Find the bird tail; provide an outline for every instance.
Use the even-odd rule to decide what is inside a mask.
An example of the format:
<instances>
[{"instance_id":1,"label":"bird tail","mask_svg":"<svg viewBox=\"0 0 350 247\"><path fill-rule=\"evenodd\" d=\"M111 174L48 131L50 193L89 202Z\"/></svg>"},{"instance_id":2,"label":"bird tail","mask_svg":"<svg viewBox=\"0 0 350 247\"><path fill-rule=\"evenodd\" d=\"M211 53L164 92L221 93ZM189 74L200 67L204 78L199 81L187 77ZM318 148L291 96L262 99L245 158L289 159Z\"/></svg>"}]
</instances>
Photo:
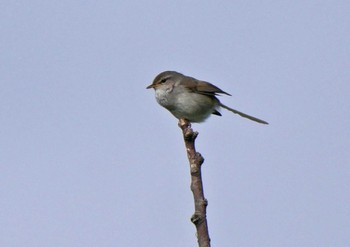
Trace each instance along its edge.
<instances>
[{"instance_id":1,"label":"bird tail","mask_svg":"<svg viewBox=\"0 0 350 247\"><path fill-rule=\"evenodd\" d=\"M252 116L246 114L237 110L231 108L225 105L220 102L220 105L221 107L226 109L236 114L240 115L240 116L251 120L262 124L269 124L265 121Z\"/></svg>"}]
</instances>

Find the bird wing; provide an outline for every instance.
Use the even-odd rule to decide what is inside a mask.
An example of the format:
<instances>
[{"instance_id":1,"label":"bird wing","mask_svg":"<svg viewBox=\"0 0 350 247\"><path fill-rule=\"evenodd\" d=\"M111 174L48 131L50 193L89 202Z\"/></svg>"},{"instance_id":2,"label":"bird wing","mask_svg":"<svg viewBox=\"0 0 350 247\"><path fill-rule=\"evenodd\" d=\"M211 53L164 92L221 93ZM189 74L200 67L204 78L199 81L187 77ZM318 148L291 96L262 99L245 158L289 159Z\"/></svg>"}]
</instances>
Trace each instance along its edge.
<instances>
[{"instance_id":1,"label":"bird wing","mask_svg":"<svg viewBox=\"0 0 350 247\"><path fill-rule=\"evenodd\" d=\"M224 91L212 84L208 82L195 79L196 78L188 77L186 75L186 79L183 80L181 84L185 85L189 90L197 93L206 95L210 96L214 96L220 94L225 94L231 96L230 94Z\"/></svg>"}]
</instances>

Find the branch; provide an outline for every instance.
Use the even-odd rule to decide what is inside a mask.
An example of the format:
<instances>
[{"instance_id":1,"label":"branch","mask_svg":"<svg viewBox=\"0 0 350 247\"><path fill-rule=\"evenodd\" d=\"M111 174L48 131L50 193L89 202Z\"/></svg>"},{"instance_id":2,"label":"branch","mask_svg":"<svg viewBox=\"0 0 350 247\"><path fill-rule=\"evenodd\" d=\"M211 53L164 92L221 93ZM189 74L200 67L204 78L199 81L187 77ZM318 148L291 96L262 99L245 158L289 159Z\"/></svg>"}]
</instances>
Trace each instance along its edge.
<instances>
[{"instance_id":1,"label":"branch","mask_svg":"<svg viewBox=\"0 0 350 247\"><path fill-rule=\"evenodd\" d=\"M187 151L187 155L189 160L191 177L191 188L193 195L194 199L195 211L191 218L192 223L196 226L199 247L210 247L210 241L206 216L206 209L208 202L204 196L202 179L201 174L201 166L204 160L200 153L196 152L195 147L195 140L199 132L193 132L191 125L188 121L184 119L180 119L178 126L182 129L185 145Z\"/></svg>"}]
</instances>

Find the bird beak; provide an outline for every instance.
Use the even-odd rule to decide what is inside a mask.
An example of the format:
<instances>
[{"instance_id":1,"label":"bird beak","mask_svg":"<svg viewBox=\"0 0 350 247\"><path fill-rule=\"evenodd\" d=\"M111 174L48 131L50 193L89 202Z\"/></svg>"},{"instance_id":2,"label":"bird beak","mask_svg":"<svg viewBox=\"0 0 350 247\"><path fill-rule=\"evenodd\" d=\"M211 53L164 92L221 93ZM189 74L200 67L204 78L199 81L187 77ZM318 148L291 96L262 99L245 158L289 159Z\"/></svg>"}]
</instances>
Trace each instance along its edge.
<instances>
[{"instance_id":1,"label":"bird beak","mask_svg":"<svg viewBox=\"0 0 350 247\"><path fill-rule=\"evenodd\" d=\"M155 88L157 86L154 84L152 84L148 86L147 85L146 89Z\"/></svg>"}]
</instances>

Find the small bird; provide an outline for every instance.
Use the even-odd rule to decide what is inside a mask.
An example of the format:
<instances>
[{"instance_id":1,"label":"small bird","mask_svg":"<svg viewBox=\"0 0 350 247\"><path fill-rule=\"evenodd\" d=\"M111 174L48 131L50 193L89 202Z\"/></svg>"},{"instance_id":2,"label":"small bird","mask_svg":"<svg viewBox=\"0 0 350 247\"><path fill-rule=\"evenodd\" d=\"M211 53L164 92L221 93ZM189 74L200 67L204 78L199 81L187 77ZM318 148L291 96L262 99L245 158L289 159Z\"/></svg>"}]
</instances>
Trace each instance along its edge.
<instances>
[{"instance_id":1,"label":"small bird","mask_svg":"<svg viewBox=\"0 0 350 247\"><path fill-rule=\"evenodd\" d=\"M177 119L185 119L194 123L199 123L204 121L212 114L220 116L222 114L218 111L220 107L224 108L243 117L262 124L268 124L267 122L234 109L222 104L216 96L222 94L232 96L209 82L199 80L182 74L175 71L164 71L156 76L152 84L147 87L147 89L152 88L155 90L155 95L157 102L171 112Z\"/></svg>"}]
</instances>

